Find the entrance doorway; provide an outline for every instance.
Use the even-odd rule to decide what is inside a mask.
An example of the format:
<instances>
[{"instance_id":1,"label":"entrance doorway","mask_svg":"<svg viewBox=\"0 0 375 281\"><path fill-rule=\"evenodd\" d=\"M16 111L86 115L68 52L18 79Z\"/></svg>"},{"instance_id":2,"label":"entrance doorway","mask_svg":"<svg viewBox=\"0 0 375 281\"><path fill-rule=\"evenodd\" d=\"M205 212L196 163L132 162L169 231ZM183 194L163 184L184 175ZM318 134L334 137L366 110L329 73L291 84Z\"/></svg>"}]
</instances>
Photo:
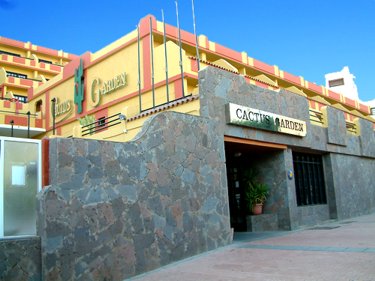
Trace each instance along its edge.
<instances>
[{"instance_id":1,"label":"entrance doorway","mask_svg":"<svg viewBox=\"0 0 375 281\"><path fill-rule=\"evenodd\" d=\"M225 148L227 173L228 191L231 226L236 231L248 231L246 217L250 215L250 211L246 204L244 183L243 179L246 171L251 168L259 172L260 181L266 180L264 174L267 169L266 166L273 162L268 160L273 157L274 153L286 149L285 145L274 144L230 137L225 137Z\"/></svg>"}]
</instances>

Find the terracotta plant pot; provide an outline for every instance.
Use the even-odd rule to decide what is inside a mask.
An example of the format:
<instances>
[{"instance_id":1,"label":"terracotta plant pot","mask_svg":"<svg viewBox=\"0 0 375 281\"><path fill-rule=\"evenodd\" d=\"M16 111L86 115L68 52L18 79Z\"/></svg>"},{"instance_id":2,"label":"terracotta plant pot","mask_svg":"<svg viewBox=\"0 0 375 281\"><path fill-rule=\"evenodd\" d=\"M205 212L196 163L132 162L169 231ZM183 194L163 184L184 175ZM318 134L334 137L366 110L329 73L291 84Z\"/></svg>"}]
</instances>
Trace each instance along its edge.
<instances>
[{"instance_id":1,"label":"terracotta plant pot","mask_svg":"<svg viewBox=\"0 0 375 281\"><path fill-rule=\"evenodd\" d=\"M253 215L258 215L262 214L263 204L254 204L252 210Z\"/></svg>"}]
</instances>

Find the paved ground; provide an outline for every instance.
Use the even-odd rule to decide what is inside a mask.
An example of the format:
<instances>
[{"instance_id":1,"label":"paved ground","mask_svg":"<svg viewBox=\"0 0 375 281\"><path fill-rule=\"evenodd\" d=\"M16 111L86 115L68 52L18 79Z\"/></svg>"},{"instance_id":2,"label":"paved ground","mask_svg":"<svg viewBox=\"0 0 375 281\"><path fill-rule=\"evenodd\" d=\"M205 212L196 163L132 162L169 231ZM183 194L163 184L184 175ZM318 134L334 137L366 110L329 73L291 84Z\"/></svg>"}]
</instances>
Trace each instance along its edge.
<instances>
[{"instance_id":1,"label":"paved ground","mask_svg":"<svg viewBox=\"0 0 375 281\"><path fill-rule=\"evenodd\" d=\"M196 281L201 280L207 281L212 280L251 280L274 281L318 281L322 280L337 281L375 281L375 214L373 214L344 221L328 223L299 231L270 233L243 233L236 236L233 244L229 246L172 264L162 268L139 276L132 279L145 281L158 280Z\"/></svg>"}]
</instances>

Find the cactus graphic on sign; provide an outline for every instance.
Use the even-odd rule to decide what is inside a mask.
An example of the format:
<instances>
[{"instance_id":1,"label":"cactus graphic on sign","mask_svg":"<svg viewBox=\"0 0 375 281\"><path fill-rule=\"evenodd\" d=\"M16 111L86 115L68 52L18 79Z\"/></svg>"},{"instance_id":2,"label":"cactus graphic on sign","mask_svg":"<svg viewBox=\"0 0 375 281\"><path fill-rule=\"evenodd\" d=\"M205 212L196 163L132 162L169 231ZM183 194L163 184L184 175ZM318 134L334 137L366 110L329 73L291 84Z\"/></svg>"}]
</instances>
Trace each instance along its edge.
<instances>
[{"instance_id":1,"label":"cactus graphic on sign","mask_svg":"<svg viewBox=\"0 0 375 281\"><path fill-rule=\"evenodd\" d=\"M77 106L77 112L78 114L82 113L82 106L84 98L84 88L83 61L84 60L80 59L80 63L78 68L75 70L74 83L74 102Z\"/></svg>"}]
</instances>

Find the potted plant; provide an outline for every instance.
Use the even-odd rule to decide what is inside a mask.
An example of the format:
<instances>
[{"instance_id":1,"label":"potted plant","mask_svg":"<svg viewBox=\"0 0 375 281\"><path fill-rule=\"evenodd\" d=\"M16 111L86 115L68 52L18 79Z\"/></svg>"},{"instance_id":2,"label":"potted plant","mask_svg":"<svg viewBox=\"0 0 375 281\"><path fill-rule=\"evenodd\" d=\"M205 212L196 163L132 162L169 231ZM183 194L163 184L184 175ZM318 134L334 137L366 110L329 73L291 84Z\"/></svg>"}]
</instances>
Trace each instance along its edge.
<instances>
[{"instance_id":1,"label":"potted plant","mask_svg":"<svg viewBox=\"0 0 375 281\"><path fill-rule=\"evenodd\" d=\"M268 187L266 184L259 182L257 178L257 174L255 170L252 169L247 171L244 175L245 193L245 199L247 204L248 210L252 212L252 214L257 215L261 214L263 209L263 205L268 195Z\"/></svg>"},{"instance_id":2,"label":"potted plant","mask_svg":"<svg viewBox=\"0 0 375 281\"><path fill-rule=\"evenodd\" d=\"M248 204L249 211L250 209L254 215L258 215L262 213L263 207L263 205L267 197L268 193L268 187L265 183L255 182L245 190L245 197Z\"/></svg>"}]
</instances>

